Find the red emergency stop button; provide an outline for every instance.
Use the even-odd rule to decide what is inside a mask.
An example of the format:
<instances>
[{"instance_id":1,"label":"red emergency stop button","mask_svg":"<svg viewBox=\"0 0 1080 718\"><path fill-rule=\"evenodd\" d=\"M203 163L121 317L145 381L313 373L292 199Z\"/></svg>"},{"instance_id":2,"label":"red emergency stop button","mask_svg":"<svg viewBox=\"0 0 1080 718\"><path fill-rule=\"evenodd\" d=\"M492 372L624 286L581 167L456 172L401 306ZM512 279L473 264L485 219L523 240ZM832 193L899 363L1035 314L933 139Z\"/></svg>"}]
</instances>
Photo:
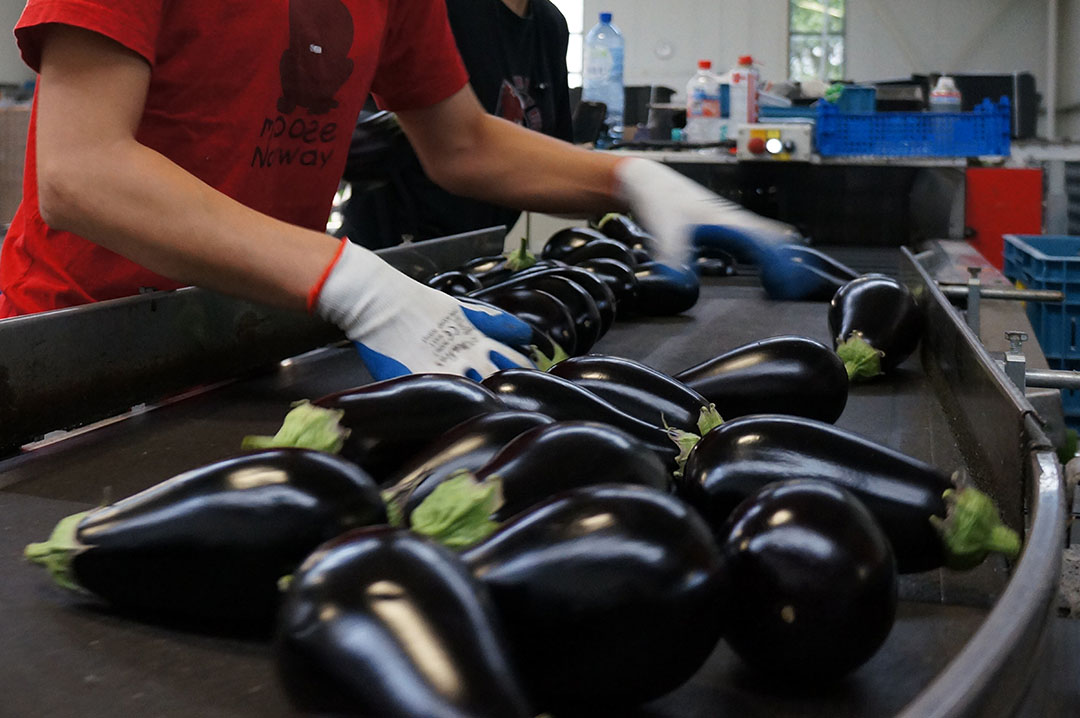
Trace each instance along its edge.
<instances>
[{"instance_id":1,"label":"red emergency stop button","mask_svg":"<svg viewBox=\"0 0 1080 718\"><path fill-rule=\"evenodd\" d=\"M763 154L766 150L766 144L764 139L760 137L751 137L748 142L747 147L748 151L753 154Z\"/></svg>"}]
</instances>

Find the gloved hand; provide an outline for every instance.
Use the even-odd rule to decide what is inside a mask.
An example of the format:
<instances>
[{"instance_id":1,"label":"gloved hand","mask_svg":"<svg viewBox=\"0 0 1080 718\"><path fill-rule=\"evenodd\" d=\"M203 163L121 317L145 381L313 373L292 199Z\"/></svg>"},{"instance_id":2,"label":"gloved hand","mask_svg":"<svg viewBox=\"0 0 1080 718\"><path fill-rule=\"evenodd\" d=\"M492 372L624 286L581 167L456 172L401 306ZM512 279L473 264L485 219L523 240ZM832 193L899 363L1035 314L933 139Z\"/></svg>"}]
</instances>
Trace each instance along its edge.
<instances>
[{"instance_id":1,"label":"gloved hand","mask_svg":"<svg viewBox=\"0 0 1080 718\"><path fill-rule=\"evenodd\" d=\"M395 269L374 253L345 239L322 284L312 288L309 305L317 315L339 326L354 343L370 373L377 380L413 373L430 372L456 374L479 380L500 369L533 366L526 357L509 346L528 346L532 335L531 327L514 316L490 306L458 299L413 280Z\"/></svg>"},{"instance_id":2,"label":"gloved hand","mask_svg":"<svg viewBox=\"0 0 1080 718\"><path fill-rule=\"evenodd\" d=\"M706 188L663 164L640 158L628 158L616 163L617 195L631 207L632 214L657 240L653 252L658 262L674 265L689 263L693 254L695 241L712 243L719 249L753 261L772 246L800 241L798 233L789 225L762 217L713 193Z\"/></svg>"}]
</instances>

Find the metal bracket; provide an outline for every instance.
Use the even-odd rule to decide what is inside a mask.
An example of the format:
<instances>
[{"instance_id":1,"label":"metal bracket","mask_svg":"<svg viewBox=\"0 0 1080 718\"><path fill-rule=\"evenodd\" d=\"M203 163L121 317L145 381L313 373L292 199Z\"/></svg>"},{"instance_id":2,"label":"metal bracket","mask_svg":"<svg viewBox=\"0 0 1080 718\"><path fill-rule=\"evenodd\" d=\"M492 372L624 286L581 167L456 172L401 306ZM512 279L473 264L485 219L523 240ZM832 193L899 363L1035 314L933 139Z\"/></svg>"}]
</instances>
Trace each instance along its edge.
<instances>
[{"instance_id":1,"label":"metal bracket","mask_svg":"<svg viewBox=\"0 0 1080 718\"><path fill-rule=\"evenodd\" d=\"M1023 393L1027 383L1026 374L1026 358L1021 347L1028 338L1027 333L1019 330L1010 330L1005 332L1011 346L1005 353L1005 374Z\"/></svg>"}]
</instances>

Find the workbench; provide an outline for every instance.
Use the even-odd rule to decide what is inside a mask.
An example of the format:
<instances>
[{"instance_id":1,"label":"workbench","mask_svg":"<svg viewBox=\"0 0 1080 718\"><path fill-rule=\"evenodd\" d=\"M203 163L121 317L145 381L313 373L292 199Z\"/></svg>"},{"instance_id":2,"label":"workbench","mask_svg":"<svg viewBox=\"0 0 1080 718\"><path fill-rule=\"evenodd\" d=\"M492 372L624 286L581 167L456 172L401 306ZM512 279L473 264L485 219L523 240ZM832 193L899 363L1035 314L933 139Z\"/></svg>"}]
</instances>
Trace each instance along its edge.
<instances>
[{"instance_id":1,"label":"workbench","mask_svg":"<svg viewBox=\"0 0 1080 718\"><path fill-rule=\"evenodd\" d=\"M274 432L291 403L371 381L350 347L335 343L180 392L82 430L37 440L0 462L0 716L134 716L271 717L292 714L274 673L271 645L260 637L207 635L197 627L151 625L116 614L92 600L60 590L42 570L20 560L25 543L44 539L59 518L128 495L188 469L238 453L242 436ZM1080 715L1080 623L1051 617L1053 581L1046 557L1024 555L1020 562L1036 580L1009 597L1017 625L993 610L1020 571L999 558L966 575L938 571L901 578L901 604L895 626L880 652L845 681L811 694L779 694L743 670L723 641L696 675L677 691L621 718L659 718L938 715L1004 715L1030 684L1018 715L1034 717ZM629 357L671 374L746 342L790 332L829 342L824 303L770 301L754 282L706 279L697 305L680 317L618 320L592 351ZM941 383L923 369L926 347L889 379L855 387L837 424L945 469L981 470L958 430L954 408L941 398ZM1022 500L1021 471L1016 476L1014 519L1036 529L1027 539L1049 554L1064 537L1060 475L1049 464L1044 447L1033 459L1044 463L1036 485ZM906 273L899 251L876 257L882 270ZM964 675L975 658L993 668L993 675ZM1003 649L1016 665L994 663ZM952 687L935 681L951 668ZM1016 420L1033 426L1030 412L1019 412ZM56 351L76 351L57 336ZM1002 630L1017 633L999 642Z\"/></svg>"}]
</instances>

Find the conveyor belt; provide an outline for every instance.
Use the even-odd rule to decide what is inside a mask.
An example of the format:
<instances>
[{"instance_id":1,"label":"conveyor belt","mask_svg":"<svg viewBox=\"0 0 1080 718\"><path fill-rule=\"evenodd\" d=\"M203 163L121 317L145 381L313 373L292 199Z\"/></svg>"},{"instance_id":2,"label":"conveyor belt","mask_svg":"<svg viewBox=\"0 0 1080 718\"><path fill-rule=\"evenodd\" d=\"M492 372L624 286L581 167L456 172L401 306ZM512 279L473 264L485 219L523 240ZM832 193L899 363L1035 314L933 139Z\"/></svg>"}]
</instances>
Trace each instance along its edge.
<instances>
[{"instance_id":1,"label":"conveyor belt","mask_svg":"<svg viewBox=\"0 0 1080 718\"><path fill-rule=\"evenodd\" d=\"M326 349L301 357L274 371L247 378L0 463L0 562L5 580L0 583L0 715L111 716L124 714L166 716L279 716L290 712L274 678L268 645L255 640L228 639L146 625L120 618L51 586L43 572L18 560L24 543L44 538L58 518L98 503L104 495L120 498L186 469L235 453L244 434L273 432L291 402L368 381L351 349ZM1007 577L999 563L960 578L933 573L906 580L898 623L880 653L850 679L822 696L773 695L744 674L723 643L699 673L680 690L640 711L640 716L691 718L695 716L892 716L928 685L977 629ZM824 304L767 301L759 288L726 284L715 279L704 286L701 300L687 316L641 321L619 321L594 351L631 357L672 373L735 346L773 334L800 333L828 341ZM949 470L963 463L944 412L914 357L894 380L855 388L839 424Z\"/></svg>"}]
</instances>

